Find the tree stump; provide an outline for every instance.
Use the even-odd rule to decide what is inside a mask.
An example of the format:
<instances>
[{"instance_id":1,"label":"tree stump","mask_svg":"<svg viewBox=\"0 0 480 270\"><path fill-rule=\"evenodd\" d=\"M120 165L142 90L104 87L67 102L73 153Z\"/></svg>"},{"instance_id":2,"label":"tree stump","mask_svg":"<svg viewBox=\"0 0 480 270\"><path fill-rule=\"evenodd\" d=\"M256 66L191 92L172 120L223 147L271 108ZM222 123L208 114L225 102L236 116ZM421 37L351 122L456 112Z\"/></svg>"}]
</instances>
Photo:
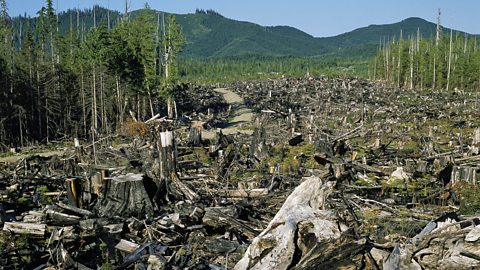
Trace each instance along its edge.
<instances>
[{"instance_id":1,"label":"tree stump","mask_svg":"<svg viewBox=\"0 0 480 270\"><path fill-rule=\"evenodd\" d=\"M186 185L178 178L176 168L177 157L174 139L174 133L171 131L160 132L160 127L157 125L157 133L156 144L158 153L158 157L155 161L157 170L157 191L154 197L154 201L157 201L160 197L162 193L166 193L166 198L168 201L168 195L172 195L177 198L182 199L186 199L192 201L198 200L199 196Z\"/></svg>"},{"instance_id":2,"label":"tree stump","mask_svg":"<svg viewBox=\"0 0 480 270\"><path fill-rule=\"evenodd\" d=\"M98 204L98 211L100 216L108 217L119 216L128 216L143 217L145 214L153 212L153 207L150 198L149 198L144 186L143 175L139 174L128 173L128 174L105 179L103 187L103 197Z\"/></svg>"},{"instance_id":3,"label":"tree stump","mask_svg":"<svg viewBox=\"0 0 480 270\"><path fill-rule=\"evenodd\" d=\"M263 126L259 128L255 128L253 135L253 137L250 149L250 155L256 159L258 161L262 160L263 159L268 156L268 151L266 143L266 131L264 127Z\"/></svg>"},{"instance_id":4,"label":"tree stump","mask_svg":"<svg viewBox=\"0 0 480 270\"><path fill-rule=\"evenodd\" d=\"M80 207L81 209L82 204L81 195L82 193L81 188L81 184L78 180L74 178L70 178L65 180L65 186L67 193L68 201L69 205L76 207Z\"/></svg>"},{"instance_id":5,"label":"tree stump","mask_svg":"<svg viewBox=\"0 0 480 270\"><path fill-rule=\"evenodd\" d=\"M192 125L190 128L188 136L187 144L190 146L197 147L202 145L201 126Z\"/></svg>"}]
</instances>

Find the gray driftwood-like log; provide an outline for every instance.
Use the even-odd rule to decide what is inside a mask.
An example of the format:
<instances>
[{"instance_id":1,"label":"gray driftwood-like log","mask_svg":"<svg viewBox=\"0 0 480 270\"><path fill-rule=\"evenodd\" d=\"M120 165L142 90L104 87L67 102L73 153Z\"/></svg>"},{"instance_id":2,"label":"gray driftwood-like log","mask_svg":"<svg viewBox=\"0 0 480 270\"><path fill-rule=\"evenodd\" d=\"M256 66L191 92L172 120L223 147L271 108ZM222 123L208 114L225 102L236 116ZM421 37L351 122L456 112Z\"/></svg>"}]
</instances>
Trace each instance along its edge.
<instances>
[{"instance_id":1,"label":"gray driftwood-like log","mask_svg":"<svg viewBox=\"0 0 480 270\"><path fill-rule=\"evenodd\" d=\"M70 215L52 210L47 210L47 220L48 224L58 225L65 226L70 225L74 225L79 223L80 217L74 215Z\"/></svg>"},{"instance_id":2,"label":"gray driftwood-like log","mask_svg":"<svg viewBox=\"0 0 480 270\"><path fill-rule=\"evenodd\" d=\"M138 174L128 173L128 174L110 178L106 178L104 182L103 198L99 202L98 212L100 216L110 217L117 216L132 216L141 217L153 211L153 207L150 199L145 189L143 179L143 174Z\"/></svg>"},{"instance_id":3,"label":"gray driftwood-like log","mask_svg":"<svg viewBox=\"0 0 480 270\"><path fill-rule=\"evenodd\" d=\"M340 241L340 237L345 237L341 231L347 227L338 222L334 213L325 209L325 200L333 189L335 182L323 182L319 177L310 177L297 187L288 198L265 230L252 241L244 256L236 265L234 269L290 269L297 264L303 266L298 269L307 269L311 266L327 266L328 261L321 264L310 264L309 260L313 260L311 252L316 251L322 253L323 258L336 259L337 246L338 242L345 247L354 242L349 240ZM335 266L332 260L330 265Z\"/></svg>"},{"instance_id":4,"label":"gray driftwood-like log","mask_svg":"<svg viewBox=\"0 0 480 270\"><path fill-rule=\"evenodd\" d=\"M60 202L56 204L58 205L58 206L64 209L83 216L91 216L93 213L91 211L79 208L64 204L65 203Z\"/></svg>"},{"instance_id":5,"label":"gray driftwood-like log","mask_svg":"<svg viewBox=\"0 0 480 270\"><path fill-rule=\"evenodd\" d=\"M5 231L9 231L15 233L22 234L26 234L36 236L45 236L46 226L45 224L21 223L23 222L5 222L4 225L3 230Z\"/></svg>"},{"instance_id":6,"label":"gray driftwood-like log","mask_svg":"<svg viewBox=\"0 0 480 270\"><path fill-rule=\"evenodd\" d=\"M478 221L478 216L468 221L460 221L446 217L442 217L433 222L428 223L420 233L404 244L397 244L394 249L387 258L383 258L383 269L387 270L406 269L480 269L480 245L479 237L475 237L480 229L479 225L475 225Z\"/></svg>"}]
</instances>

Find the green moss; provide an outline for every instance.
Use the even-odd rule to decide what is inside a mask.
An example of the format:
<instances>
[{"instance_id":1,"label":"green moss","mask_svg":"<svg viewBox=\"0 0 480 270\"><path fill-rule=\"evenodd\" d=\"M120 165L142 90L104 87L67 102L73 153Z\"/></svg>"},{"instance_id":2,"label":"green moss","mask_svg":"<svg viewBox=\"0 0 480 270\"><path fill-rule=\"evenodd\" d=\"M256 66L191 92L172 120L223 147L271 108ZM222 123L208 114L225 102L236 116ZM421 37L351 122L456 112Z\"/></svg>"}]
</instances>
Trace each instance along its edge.
<instances>
[{"instance_id":1,"label":"green moss","mask_svg":"<svg viewBox=\"0 0 480 270\"><path fill-rule=\"evenodd\" d=\"M199 162L203 163L204 164L210 164L211 162L211 160L208 155L206 150L203 148L195 148L193 151L195 156Z\"/></svg>"},{"instance_id":2,"label":"green moss","mask_svg":"<svg viewBox=\"0 0 480 270\"><path fill-rule=\"evenodd\" d=\"M480 196L477 195L480 194L480 186L475 185L461 181L454 186L454 190L456 191L458 198L460 202L460 206L458 211L460 214L469 215L480 214Z\"/></svg>"}]
</instances>

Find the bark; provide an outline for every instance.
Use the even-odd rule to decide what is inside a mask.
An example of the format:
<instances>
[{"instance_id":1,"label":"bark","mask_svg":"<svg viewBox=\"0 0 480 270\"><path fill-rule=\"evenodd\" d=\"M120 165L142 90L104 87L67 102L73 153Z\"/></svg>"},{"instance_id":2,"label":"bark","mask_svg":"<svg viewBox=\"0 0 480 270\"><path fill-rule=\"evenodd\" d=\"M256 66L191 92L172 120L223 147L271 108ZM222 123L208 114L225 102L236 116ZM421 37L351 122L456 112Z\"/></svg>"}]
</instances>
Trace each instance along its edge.
<instances>
[{"instance_id":1,"label":"bark","mask_svg":"<svg viewBox=\"0 0 480 270\"><path fill-rule=\"evenodd\" d=\"M99 215L107 217L122 216L128 216L143 217L147 214L152 213L153 209L151 201L145 189L143 175L130 173L128 174L105 179L103 190L103 199L99 201Z\"/></svg>"}]
</instances>

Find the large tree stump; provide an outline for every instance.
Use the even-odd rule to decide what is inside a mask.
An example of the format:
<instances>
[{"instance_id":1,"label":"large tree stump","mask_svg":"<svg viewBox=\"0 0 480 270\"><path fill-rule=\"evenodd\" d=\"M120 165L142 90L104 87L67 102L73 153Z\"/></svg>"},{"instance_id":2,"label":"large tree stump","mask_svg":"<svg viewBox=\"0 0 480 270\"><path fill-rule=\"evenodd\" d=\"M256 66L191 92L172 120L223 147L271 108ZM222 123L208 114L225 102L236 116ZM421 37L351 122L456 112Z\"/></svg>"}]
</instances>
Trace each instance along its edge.
<instances>
[{"instance_id":1,"label":"large tree stump","mask_svg":"<svg viewBox=\"0 0 480 270\"><path fill-rule=\"evenodd\" d=\"M103 193L103 197L98 204L98 211L100 216L110 217L117 216L130 216L143 217L145 214L153 212L153 206L144 186L143 175L139 174L128 173L128 174L106 179L104 180Z\"/></svg>"}]
</instances>

